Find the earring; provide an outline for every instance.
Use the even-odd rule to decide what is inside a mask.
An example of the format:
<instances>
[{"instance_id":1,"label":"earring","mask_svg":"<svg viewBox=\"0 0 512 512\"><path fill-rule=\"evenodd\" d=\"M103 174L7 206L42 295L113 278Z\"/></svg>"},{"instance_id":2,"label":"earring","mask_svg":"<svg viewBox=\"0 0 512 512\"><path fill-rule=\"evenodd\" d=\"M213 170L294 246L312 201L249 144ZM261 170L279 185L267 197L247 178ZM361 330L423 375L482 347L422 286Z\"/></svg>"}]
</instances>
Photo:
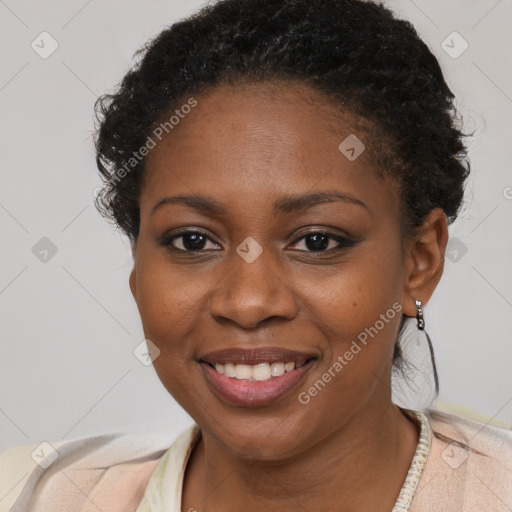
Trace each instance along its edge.
<instances>
[{"instance_id":1,"label":"earring","mask_svg":"<svg viewBox=\"0 0 512 512\"><path fill-rule=\"evenodd\" d=\"M435 385L435 393L437 397L439 390L439 381L433 346L432 342L428 334L425 329L425 324L422 307L422 300L415 300L416 308L417 312L416 317L418 330L426 332L425 333L430 353Z\"/></svg>"},{"instance_id":2,"label":"earring","mask_svg":"<svg viewBox=\"0 0 512 512\"><path fill-rule=\"evenodd\" d=\"M424 330L425 327L425 323L423 315L422 306L422 301L420 300L415 300L416 307L417 311L416 317L417 321L417 326L419 330Z\"/></svg>"}]
</instances>

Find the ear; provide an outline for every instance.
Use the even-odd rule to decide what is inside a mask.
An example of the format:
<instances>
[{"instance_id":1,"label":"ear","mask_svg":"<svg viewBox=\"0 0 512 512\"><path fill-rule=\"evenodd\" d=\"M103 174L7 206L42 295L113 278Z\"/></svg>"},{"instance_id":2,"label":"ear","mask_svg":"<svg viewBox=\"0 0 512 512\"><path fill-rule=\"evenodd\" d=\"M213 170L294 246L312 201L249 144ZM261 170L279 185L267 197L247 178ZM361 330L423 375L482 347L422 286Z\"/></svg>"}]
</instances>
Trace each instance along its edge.
<instances>
[{"instance_id":1,"label":"ear","mask_svg":"<svg viewBox=\"0 0 512 512\"><path fill-rule=\"evenodd\" d=\"M421 300L424 305L428 302L440 280L444 269L445 253L448 237L447 221L446 216L441 208L435 208L428 216L422 225L406 244L405 265L406 272L405 279L405 295L403 303L403 312L406 316L415 317L416 313L415 300Z\"/></svg>"},{"instance_id":2,"label":"ear","mask_svg":"<svg viewBox=\"0 0 512 512\"><path fill-rule=\"evenodd\" d=\"M132 294L135 300L136 301L137 301L137 297L136 276L136 270L137 250L137 246L136 242L133 242L131 247L133 260L134 260L134 263L132 271L130 273L129 280L129 284L131 291Z\"/></svg>"}]
</instances>

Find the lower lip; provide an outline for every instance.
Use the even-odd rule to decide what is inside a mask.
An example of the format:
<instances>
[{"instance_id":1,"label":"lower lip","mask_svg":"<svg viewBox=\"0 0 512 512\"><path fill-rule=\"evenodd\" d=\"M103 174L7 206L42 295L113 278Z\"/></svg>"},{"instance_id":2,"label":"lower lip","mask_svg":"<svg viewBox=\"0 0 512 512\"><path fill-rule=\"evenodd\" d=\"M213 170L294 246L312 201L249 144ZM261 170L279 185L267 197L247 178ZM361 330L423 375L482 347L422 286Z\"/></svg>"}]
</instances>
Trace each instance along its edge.
<instances>
[{"instance_id":1,"label":"lower lip","mask_svg":"<svg viewBox=\"0 0 512 512\"><path fill-rule=\"evenodd\" d=\"M297 387L316 360L311 360L300 367L291 371L285 373L278 377L274 377L265 381L251 381L228 377L218 372L207 363L201 362L200 364L208 380L220 397L231 404L245 406L258 406L267 404L278 399Z\"/></svg>"}]
</instances>

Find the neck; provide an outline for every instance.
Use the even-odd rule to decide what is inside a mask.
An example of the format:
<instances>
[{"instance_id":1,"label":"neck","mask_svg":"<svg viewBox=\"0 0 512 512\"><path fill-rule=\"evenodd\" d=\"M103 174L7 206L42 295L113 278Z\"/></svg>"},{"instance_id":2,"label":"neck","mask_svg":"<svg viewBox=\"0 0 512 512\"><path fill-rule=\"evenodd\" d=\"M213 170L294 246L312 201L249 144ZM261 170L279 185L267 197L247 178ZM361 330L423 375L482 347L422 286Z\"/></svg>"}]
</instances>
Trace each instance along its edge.
<instances>
[{"instance_id":1,"label":"neck","mask_svg":"<svg viewBox=\"0 0 512 512\"><path fill-rule=\"evenodd\" d=\"M240 510L251 511L289 509L290 505L307 510L355 510L389 511L393 508L408 471L419 437L417 426L394 405L390 403L379 410L361 411L352 418L350 422L295 457L282 461L246 461L227 453L212 438L204 434L189 460L182 498L183 510L196 509L202 512Z\"/></svg>"}]
</instances>

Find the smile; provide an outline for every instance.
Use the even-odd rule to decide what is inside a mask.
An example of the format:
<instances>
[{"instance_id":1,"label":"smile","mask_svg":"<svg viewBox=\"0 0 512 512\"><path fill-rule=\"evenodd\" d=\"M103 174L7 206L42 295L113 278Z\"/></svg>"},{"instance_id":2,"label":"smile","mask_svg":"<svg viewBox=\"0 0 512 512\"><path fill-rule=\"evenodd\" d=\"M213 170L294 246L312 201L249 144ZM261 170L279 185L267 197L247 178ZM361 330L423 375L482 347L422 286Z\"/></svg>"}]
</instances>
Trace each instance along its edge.
<instances>
[{"instance_id":1,"label":"smile","mask_svg":"<svg viewBox=\"0 0 512 512\"><path fill-rule=\"evenodd\" d=\"M202 355L198 361L209 385L216 396L223 401L233 405L244 406L259 406L268 404L283 397L299 385L321 356L317 351L303 352L283 348L278 346L271 346L244 348L239 346L221 349Z\"/></svg>"},{"instance_id":2,"label":"smile","mask_svg":"<svg viewBox=\"0 0 512 512\"><path fill-rule=\"evenodd\" d=\"M212 366L220 374L230 378L234 378L240 380L246 380L250 382L258 381L261 382L270 380L270 379L279 377L300 367L307 362L302 362L296 363L293 361L289 362L262 362L254 365L229 363L224 364L218 363Z\"/></svg>"}]
</instances>

